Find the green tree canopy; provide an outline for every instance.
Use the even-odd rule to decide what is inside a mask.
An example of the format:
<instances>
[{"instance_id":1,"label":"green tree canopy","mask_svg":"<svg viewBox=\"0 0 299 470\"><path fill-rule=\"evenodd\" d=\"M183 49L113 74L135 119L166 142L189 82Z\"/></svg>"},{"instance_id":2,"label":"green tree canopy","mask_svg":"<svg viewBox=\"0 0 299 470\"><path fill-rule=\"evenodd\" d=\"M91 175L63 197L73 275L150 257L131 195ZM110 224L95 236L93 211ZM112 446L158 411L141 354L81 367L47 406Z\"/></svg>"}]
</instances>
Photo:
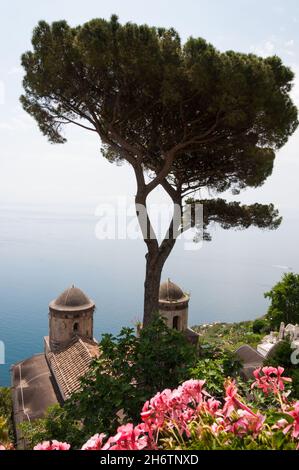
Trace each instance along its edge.
<instances>
[{"instance_id":1,"label":"green tree canopy","mask_svg":"<svg viewBox=\"0 0 299 470\"><path fill-rule=\"evenodd\" d=\"M293 72L276 56L266 58L231 51L221 52L201 38L189 38L183 45L176 30L128 23L122 26L114 15L111 20L95 19L77 27L70 27L64 20L50 24L40 21L33 33L32 42L33 50L22 55L22 64L25 70L24 87L25 92L21 99L24 109L35 118L42 132L53 143L65 143L64 127L72 123L97 134L100 138L103 155L112 162L125 161L132 165L136 178L136 211L138 217L140 204L146 207L147 196L160 184L175 203L183 207L184 198L201 189L207 189L214 195L229 189L235 194L245 187L259 187L272 172L275 151L283 146L298 125L297 111L289 95L292 86ZM219 223L226 228L234 227L243 228L253 225L264 228L276 228L280 222L277 211L270 205L241 206L237 203L230 205L217 197L217 201L204 200L206 212L205 231L211 221ZM144 305L144 323L149 323L153 312L158 309L158 295L162 268L174 245L176 237L165 238L159 245L147 214L147 227L141 227L147 248Z\"/></svg>"},{"instance_id":2,"label":"green tree canopy","mask_svg":"<svg viewBox=\"0 0 299 470\"><path fill-rule=\"evenodd\" d=\"M279 328L281 322L294 324L299 323L299 274L287 273L283 277L269 292L265 293L265 297L270 299L271 303L267 313L267 317L272 327Z\"/></svg>"}]
</instances>

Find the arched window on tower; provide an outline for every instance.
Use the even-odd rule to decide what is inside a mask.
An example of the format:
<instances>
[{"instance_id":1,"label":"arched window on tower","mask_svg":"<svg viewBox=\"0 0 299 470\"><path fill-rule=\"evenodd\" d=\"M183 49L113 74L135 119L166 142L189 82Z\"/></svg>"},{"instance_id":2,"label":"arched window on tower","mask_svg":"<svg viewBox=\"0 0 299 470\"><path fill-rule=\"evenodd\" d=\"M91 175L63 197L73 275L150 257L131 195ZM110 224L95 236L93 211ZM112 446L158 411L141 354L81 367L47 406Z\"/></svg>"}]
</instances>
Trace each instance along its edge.
<instances>
[{"instance_id":1,"label":"arched window on tower","mask_svg":"<svg viewBox=\"0 0 299 470\"><path fill-rule=\"evenodd\" d=\"M73 325L73 332L76 333L78 332L79 327L79 323L77 322L76 321Z\"/></svg>"},{"instance_id":2,"label":"arched window on tower","mask_svg":"<svg viewBox=\"0 0 299 470\"><path fill-rule=\"evenodd\" d=\"M178 315L173 317L173 329L179 330L180 332L181 328L181 322L180 315L179 317Z\"/></svg>"}]
</instances>

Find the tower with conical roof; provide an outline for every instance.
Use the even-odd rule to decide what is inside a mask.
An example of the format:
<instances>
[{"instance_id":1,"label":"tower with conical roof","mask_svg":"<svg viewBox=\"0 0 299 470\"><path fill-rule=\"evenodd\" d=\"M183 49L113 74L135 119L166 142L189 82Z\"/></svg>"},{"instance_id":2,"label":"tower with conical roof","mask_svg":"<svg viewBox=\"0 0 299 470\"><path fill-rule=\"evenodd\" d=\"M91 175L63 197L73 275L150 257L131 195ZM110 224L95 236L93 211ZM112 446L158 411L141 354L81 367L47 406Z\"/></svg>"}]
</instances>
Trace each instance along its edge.
<instances>
[{"instance_id":1,"label":"tower with conical roof","mask_svg":"<svg viewBox=\"0 0 299 470\"><path fill-rule=\"evenodd\" d=\"M182 290L179 286L175 284L169 279L160 285L159 296L159 309L161 316L165 319L166 323L169 328L177 329L179 331L183 331L187 330L188 326L188 307L190 296L182 291Z\"/></svg>"},{"instance_id":2,"label":"tower with conical roof","mask_svg":"<svg viewBox=\"0 0 299 470\"><path fill-rule=\"evenodd\" d=\"M159 310L160 314L164 319L168 327L182 332L190 343L198 346L198 340L199 336L198 333L191 329L188 325L188 311L190 295L186 293L177 285L172 282L169 279L160 285L159 296Z\"/></svg>"},{"instance_id":3,"label":"tower with conical roof","mask_svg":"<svg viewBox=\"0 0 299 470\"><path fill-rule=\"evenodd\" d=\"M95 305L93 301L87 297L83 291L76 287L72 286L64 291L57 299L49 303L49 344L51 351L58 351L63 349L71 343L74 338L78 336L93 340L93 316Z\"/></svg>"}]
</instances>

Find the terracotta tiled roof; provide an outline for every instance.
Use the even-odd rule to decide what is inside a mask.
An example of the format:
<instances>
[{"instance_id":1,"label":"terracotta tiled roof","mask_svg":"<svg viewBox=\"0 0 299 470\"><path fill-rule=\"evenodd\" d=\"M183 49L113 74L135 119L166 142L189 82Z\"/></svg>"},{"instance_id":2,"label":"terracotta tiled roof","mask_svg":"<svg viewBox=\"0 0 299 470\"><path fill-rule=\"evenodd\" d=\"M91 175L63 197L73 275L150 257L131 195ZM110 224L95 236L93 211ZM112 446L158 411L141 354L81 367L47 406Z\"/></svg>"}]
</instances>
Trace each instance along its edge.
<instances>
[{"instance_id":1,"label":"terracotta tiled roof","mask_svg":"<svg viewBox=\"0 0 299 470\"><path fill-rule=\"evenodd\" d=\"M48 362L64 400L68 398L76 391L80 388L80 378L87 372L92 359L99 354L98 344L96 342L80 337L75 337L71 344L62 351L54 352L48 352L47 355Z\"/></svg>"}]
</instances>

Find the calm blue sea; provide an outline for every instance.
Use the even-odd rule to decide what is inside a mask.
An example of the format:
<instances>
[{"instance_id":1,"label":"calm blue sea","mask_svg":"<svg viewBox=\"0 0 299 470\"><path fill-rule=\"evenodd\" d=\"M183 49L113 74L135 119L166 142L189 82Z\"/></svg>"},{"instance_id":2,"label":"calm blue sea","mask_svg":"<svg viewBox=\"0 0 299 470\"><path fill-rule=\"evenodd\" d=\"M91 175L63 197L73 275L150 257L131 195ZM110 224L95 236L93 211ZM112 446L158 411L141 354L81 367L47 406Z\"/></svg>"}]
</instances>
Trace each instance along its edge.
<instances>
[{"instance_id":1,"label":"calm blue sea","mask_svg":"<svg viewBox=\"0 0 299 470\"><path fill-rule=\"evenodd\" d=\"M42 350L43 338L48 332L48 303L70 285L74 284L84 290L96 302L95 325L95 334L98 339L105 332L117 333L123 325L133 325L137 319L142 319L142 310L144 267L144 246L141 240L100 241L95 238L96 219L93 208L54 211L33 207L1 207L0 215L0 340L4 342L6 355L4 365L0 365L0 385L10 385L10 365ZM284 222L281 228L274 232L261 231L254 229L240 232L217 229L213 232L213 241L205 243L199 251L185 251L183 243L179 241L164 270L164 278L169 277L191 294L189 321L190 325L215 321L237 321L254 318L265 313L268 304L262 294L279 280L283 272L290 270L299 271L299 222L292 214L284 213Z\"/></svg>"}]
</instances>

